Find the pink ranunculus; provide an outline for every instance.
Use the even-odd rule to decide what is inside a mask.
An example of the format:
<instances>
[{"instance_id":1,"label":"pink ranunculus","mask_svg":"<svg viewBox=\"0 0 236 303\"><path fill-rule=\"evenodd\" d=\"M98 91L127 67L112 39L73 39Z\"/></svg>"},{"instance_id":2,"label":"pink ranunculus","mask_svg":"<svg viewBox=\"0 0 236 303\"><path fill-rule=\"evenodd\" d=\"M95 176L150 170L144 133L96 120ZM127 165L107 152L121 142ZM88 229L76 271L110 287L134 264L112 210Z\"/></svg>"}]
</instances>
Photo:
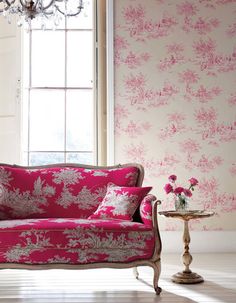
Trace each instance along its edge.
<instances>
[{"instance_id":1,"label":"pink ranunculus","mask_svg":"<svg viewBox=\"0 0 236 303\"><path fill-rule=\"evenodd\" d=\"M198 180L192 177L192 178L189 179L189 181L191 185L192 186L196 186L198 184Z\"/></svg>"},{"instance_id":2,"label":"pink ranunculus","mask_svg":"<svg viewBox=\"0 0 236 303\"><path fill-rule=\"evenodd\" d=\"M171 192L173 192L173 188L171 184L170 185L169 183L165 185L164 188L165 192L168 194Z\"/></svg>"},{"instance_id":3,"label":"pink ranunculus","mask_svg":"<svg viewBox=\"0 0 236 303\"><path fill-rule=\"evenodd\" d=\"M170 175L168 179L170 182L175 182L177 180L177 176L175 175Z\"/></svg>"},{"instance_id":4,"label":"pink ranunculus","mask_svg":"<svg viewBox=\"0 0 236 303\"><path fill-rule=\"evenodd\" d=\"M192 192L188 189L184 189L184 191L183 192L186 197L191 197L192 196Z\"/></svg>"},{"instance_id":5,"label":"pink ranunculus","mask_svg":"<svg viewBox=\"0 0 236 303\"><path fill-rule=\"evenodd\" d=\"M176 187L174 190L174 194L179 195L177 194L181 194L184 190L184 188L182 187Z\"/></svg>"}]
</instances>

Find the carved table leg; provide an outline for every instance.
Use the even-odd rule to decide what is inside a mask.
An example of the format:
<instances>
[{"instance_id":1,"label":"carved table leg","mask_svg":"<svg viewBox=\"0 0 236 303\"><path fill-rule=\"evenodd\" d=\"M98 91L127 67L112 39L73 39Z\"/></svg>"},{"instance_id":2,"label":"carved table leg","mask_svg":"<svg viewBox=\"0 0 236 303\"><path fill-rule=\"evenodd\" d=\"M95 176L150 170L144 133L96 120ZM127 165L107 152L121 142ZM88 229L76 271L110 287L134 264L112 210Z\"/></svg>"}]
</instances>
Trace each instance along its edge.
<instances>
[{"instance_id":1,"label":"carved table leg","mask_svg":"<svg viewBox=\"0 0 236 303\"><path fill-rule=\"evenodd\" d=\"M178 273L172 276L172 281L176 283L188 284L192 284L199 283L204 281L202 277L201 276L197 274L192 272L189 267L192 261L192 257L190 253L189 254L189 249L190 237L188 225L188 220L184 220L184 231L183 236L184 248L184 252L182 256L183 263L185 267L184 271Z\"/></svg>"}]
</instances>

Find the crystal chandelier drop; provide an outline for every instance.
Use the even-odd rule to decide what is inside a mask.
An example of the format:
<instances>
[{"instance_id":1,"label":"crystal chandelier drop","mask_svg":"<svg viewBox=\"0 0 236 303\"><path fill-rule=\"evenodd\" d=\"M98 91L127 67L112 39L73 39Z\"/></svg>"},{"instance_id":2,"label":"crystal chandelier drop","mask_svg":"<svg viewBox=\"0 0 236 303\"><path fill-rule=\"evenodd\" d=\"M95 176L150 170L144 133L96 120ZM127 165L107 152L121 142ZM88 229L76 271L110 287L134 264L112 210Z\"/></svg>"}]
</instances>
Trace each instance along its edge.
<instances>
[{"instance_id":1,"label":"crystal chandelier drop","mask_svg":"<svg viewBox=\"0 0 236 303\"><path fill-rule=\"evenodd\" d=\"M11 23L11 16L17 15L19 19L18 23L19 27L25 20L29 25L33 19L38 17L42 20L44 19L46 20L53 19L55 27L57 26L62 18L64 16L68 17L72 16L76 16L80 14L80 13L83 8L83 0L0 0L0 14L7 18L8 22Z\"/></svg>"}]
</instances>

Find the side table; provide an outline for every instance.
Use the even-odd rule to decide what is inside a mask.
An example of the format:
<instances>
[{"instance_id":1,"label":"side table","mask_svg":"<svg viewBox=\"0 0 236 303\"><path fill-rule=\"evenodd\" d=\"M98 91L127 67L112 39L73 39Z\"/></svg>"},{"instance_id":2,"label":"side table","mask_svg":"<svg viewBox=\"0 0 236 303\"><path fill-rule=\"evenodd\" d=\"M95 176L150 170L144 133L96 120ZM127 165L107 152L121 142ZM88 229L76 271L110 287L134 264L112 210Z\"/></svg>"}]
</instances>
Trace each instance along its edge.
<instances>
[{"instance_id":1,"label":"side table","mask_svg":"<svg viewBox=\"0 0 236 303\"><path fill-rule=\"evenodd\" d=\"M185 269L181 272L179 272L172 276L172 281L176 283L187 284L192 284L199 283L204 281L203 277L202 277L196 273L192 272L189 267L193 259L189 251L190 236L188 224L189 220L210 217L214 215L214 212L210 211L200 210L178 211L168 210L170 211L163 211L157 212L161 215L168 217L180 219L184 221L184 231L183 236L184 248L184 252L182 256L183 264L185 265Z\"/></svg>"}]
</instances>

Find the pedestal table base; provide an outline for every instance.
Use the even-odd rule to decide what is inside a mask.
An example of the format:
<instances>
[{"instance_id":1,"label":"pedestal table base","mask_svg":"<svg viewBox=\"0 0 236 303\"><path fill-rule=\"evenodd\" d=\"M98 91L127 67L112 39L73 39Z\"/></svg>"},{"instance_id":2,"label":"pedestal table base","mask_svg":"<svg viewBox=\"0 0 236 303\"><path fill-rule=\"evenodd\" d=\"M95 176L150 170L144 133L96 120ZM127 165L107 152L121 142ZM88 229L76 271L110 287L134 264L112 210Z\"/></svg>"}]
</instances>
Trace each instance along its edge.
<instances>
[{"instance_id":1,"label":"pedestal table base","mask_svg":"<svg viewBox=\"0 0 236 303\"><path fill-rule=\"evenodd\" d=\"M172 281L176 283L183 284L194 284L203 282L204 280L201 276L196 273L189 271L191 272L187 272L184 271L180 272L179 272L172 276Z\"/></svg>"},{"instance_id":2,"label":"pedestal table base","mask_svg":"<svg viewBox=\"0 0 236 303\"><path fill-rule=\"evenodd\" d=\"M203 282L204 280L201 276L196 273L192 272L190 269L190 265L192 261L192 257L189 251L190 237L189 229L188 224L189 220L209 217L214 215L214 212L207 211L203 210L193 210L189 211L162 211L158 213L167 217L178 218L183 220L184 222L184 229L183 238L184 248L184 252L182 256L183 263L185 267L184 271L176 273L176 274L172 276L172 281L176 283L185 284L194 284Z\"/></svg>"}]
</instances>

